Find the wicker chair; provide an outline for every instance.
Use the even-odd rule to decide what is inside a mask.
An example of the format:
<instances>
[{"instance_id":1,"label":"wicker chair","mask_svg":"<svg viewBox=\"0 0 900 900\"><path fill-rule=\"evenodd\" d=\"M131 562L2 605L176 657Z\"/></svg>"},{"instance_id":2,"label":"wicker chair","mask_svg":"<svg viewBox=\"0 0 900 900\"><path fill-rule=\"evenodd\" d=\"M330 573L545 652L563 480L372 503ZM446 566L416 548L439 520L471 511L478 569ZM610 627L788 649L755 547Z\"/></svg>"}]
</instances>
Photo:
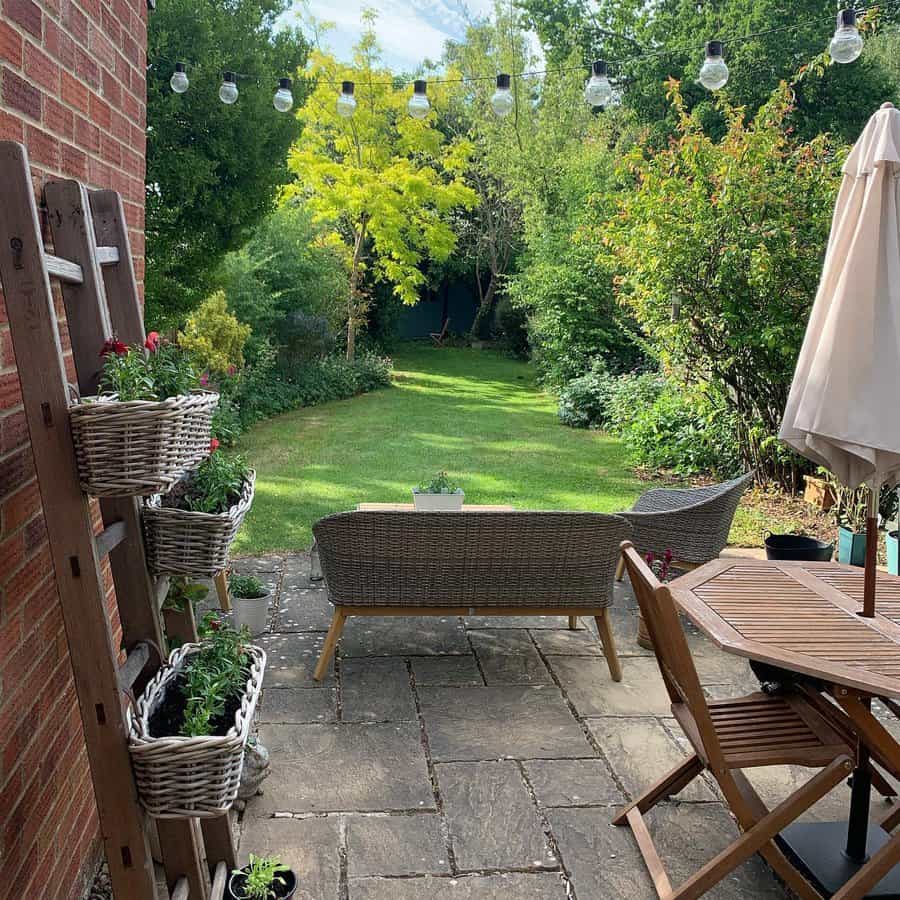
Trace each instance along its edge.
<instances>
[{"instance_id":1,"label":"wicker chair","mask_svg":"<svg viewBox=\"0 0 900 900\"><path fill-rule=\"evenodd\" d=\"M580 616L594 616L612 678L622 680L608 613L613 597L613 579L620 543L632 530L622 517L589 513L535 512L356 512L335 514L317 521L313 530L334 615L314 677L322 680L348 616L459 616L466 615L511 616L519 615L568 616L572 628Z\"/></svg>"},{"instance_id":2,"label":"wicker chair","mask_svg":"<svg viewBox=\"0 0 900 900\"><path fill-rule=\"evenodd\" d=\"M632 543L642 555L651 552L661 556L667 549L673 552L673 564L678 568L691 569L717 558L726 545L732 522L741 496L752 479L751 473L721 484L691 489L655 489L647 492L640 497L631 510L618 514L632 523ZM616 577L620 581L624 574L624 562L620 559Z\"/></svg>"}]
</instances>

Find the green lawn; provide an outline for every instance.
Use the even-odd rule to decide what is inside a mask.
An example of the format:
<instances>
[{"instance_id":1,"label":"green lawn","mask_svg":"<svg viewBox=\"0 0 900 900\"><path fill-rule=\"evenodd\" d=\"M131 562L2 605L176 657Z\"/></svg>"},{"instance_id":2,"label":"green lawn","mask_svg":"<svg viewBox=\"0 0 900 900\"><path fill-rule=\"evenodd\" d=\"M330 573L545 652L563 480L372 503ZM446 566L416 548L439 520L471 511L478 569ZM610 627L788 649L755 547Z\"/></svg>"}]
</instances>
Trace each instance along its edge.
<instances>
[{"instance_id":1,"label":"green lawn","mask_svg":"<svg viewBox=\"0 0 900 900\"><path fill-rule=\"evenodd\" d=\"M309 547L312 523L328 513L354 508L358 502L411 502L411 488L443 468L464 488L468 503L510 504L522 509L563 509L611 512L630 506L641 486L628 467L620 441L599 433L569 429L559 424L554 399L536 388L531 367L493 352L409 345L395 356L395 387L359 397L290 413L259 425L242 438L239 448L258 470L256 501L233 550L240 555Z\"/></svg>"}]
</instances>

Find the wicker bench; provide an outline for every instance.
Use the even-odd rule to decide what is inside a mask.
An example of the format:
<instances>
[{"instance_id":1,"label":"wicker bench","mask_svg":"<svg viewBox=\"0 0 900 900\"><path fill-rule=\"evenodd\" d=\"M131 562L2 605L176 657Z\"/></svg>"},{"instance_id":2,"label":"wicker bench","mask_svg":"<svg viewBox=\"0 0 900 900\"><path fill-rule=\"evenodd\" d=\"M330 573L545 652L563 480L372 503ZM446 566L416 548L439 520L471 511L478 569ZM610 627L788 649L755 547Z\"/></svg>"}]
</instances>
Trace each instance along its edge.
<instances>
[{"instance_id":1,"label":"wicker bench","mask_svg":"<svg viewBox=\"0 0 900 900\"><path fill-rule=\"evenodd\" d=\"M608 613L613 597L613 579L621 542L632 530L622 517L589 513L551 512L356 512L337 513L317 521L313 530L334 615L314 677L322 680L348 616L527 616L568 616L571 628L580 616L594 616L612 679L622 680Z\"/></svg>"}]
</instances>

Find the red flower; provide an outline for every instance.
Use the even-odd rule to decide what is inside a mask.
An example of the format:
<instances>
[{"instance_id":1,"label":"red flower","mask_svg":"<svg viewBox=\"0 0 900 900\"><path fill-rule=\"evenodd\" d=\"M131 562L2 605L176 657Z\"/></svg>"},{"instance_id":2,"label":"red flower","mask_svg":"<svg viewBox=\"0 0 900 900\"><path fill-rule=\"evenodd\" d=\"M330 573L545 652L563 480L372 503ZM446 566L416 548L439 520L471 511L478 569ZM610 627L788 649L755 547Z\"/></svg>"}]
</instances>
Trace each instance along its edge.
<instances>
[{"instance_id":1,"label":"red flower","mask_svg":"<svg viewBox=\"0 0 900 900\"><path fill-rule=\"evenodd\" d=\"M113 353L119 356L126 355L128 352L128 348L125 343L115 338L110 338L105 341L99 355L104 356Z\"/></svg>"},{"instance_id":2,"label":"red flower","mask_svg":"<svg viewBox=\"0 0 900 900\"><path fill-rule=\"evenodd\" d=\"M158 350L160 342L160 336L158 332L152 331L147 336L144 346L151 352L155 352Z\"/></svg>"},{"instance_id":3,"label":"red flower","mask_svg":"<svg viewBox=\"0 0 900 900\"><path fill-rule=\"evenodd\" d=\"M212 631L219 631L221 627L221 623L219 619L212 618L209 622L209 626Z\"/></svg>"},{"instance_id":4,"label":"red flower","mask_svg":"<svg viewBox=\"0 0 900 900\"><path fill-rule=\"evenodd\" d=\"M209 376L207 373L203 373L199 378L199 382L202 387L207 387L209 384Z\"/></svg>"},{"instance_id":5,"label":"red flower","mask_svg":"<svg viewBox=\"0 0 900 900\"><path fill-rule=\"evenodd\" d=\"M237 371L237 370L236 366L232 365L231 364L228 368L227 373L229 377L234 377Z\"/></svg>"},{"instance_id":6,"label":"red flower","mask_svg":"<svg viewBox=\"0 0 900 900\"><path fill-rule=\"evenodd\" d=\"M220 441L216 438L212 438L209 446L210 452L214 452L218 449L220 445Z\"/></svg>"}]
</instances>

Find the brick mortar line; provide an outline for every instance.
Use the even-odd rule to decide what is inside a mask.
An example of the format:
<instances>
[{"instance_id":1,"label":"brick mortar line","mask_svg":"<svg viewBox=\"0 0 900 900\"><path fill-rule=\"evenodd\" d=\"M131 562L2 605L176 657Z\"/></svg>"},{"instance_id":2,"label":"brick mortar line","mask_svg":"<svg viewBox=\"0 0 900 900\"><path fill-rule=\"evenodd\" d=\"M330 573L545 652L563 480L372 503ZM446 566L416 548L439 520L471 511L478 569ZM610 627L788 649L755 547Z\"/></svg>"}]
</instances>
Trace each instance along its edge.
<instances>
[{"instance_id":1,"label":"brick mortar line","mask_svg":"<svg viewBox=\"0 0 900 900\"><path fill-rule=\"evenodd\" d=\"M464 617L459 617L459 622L464 632L471 654L474 658L475 664L483 683L483 686L488 687L487 678L481 661L471 637L471 632L466 625ZM465 685L458 685L461 687Z\"/></svg>"},{"instance_id":2,"label":"brick mortar line","mask_svg":"<svg viewBox=\"0 0 900 900\"><path fill-rule=\"evenodd\" d=\"M344 815L340 815L339 820L339 866L338 889L338 900L349 900L350 895L349 890L349 855L348 824Z\"/></svg>"},{"instance_id":3,"label":"brick mortar line","mask_svg":"<svg viewBox=\"0 0 900 900\"><path fill-rule=\"evenodd\" d=\"M426 766L439 819L440 829L447 853L447 859L451 874L458 874L459 870L454 850L449 826L444 808L443 798L441 793L434 762L431 755L430 746L415 677L411 662L407 657L404 661L407 668L408 676L419 726L420 741L426 761Z\"/></svg>"}]
</instances>

